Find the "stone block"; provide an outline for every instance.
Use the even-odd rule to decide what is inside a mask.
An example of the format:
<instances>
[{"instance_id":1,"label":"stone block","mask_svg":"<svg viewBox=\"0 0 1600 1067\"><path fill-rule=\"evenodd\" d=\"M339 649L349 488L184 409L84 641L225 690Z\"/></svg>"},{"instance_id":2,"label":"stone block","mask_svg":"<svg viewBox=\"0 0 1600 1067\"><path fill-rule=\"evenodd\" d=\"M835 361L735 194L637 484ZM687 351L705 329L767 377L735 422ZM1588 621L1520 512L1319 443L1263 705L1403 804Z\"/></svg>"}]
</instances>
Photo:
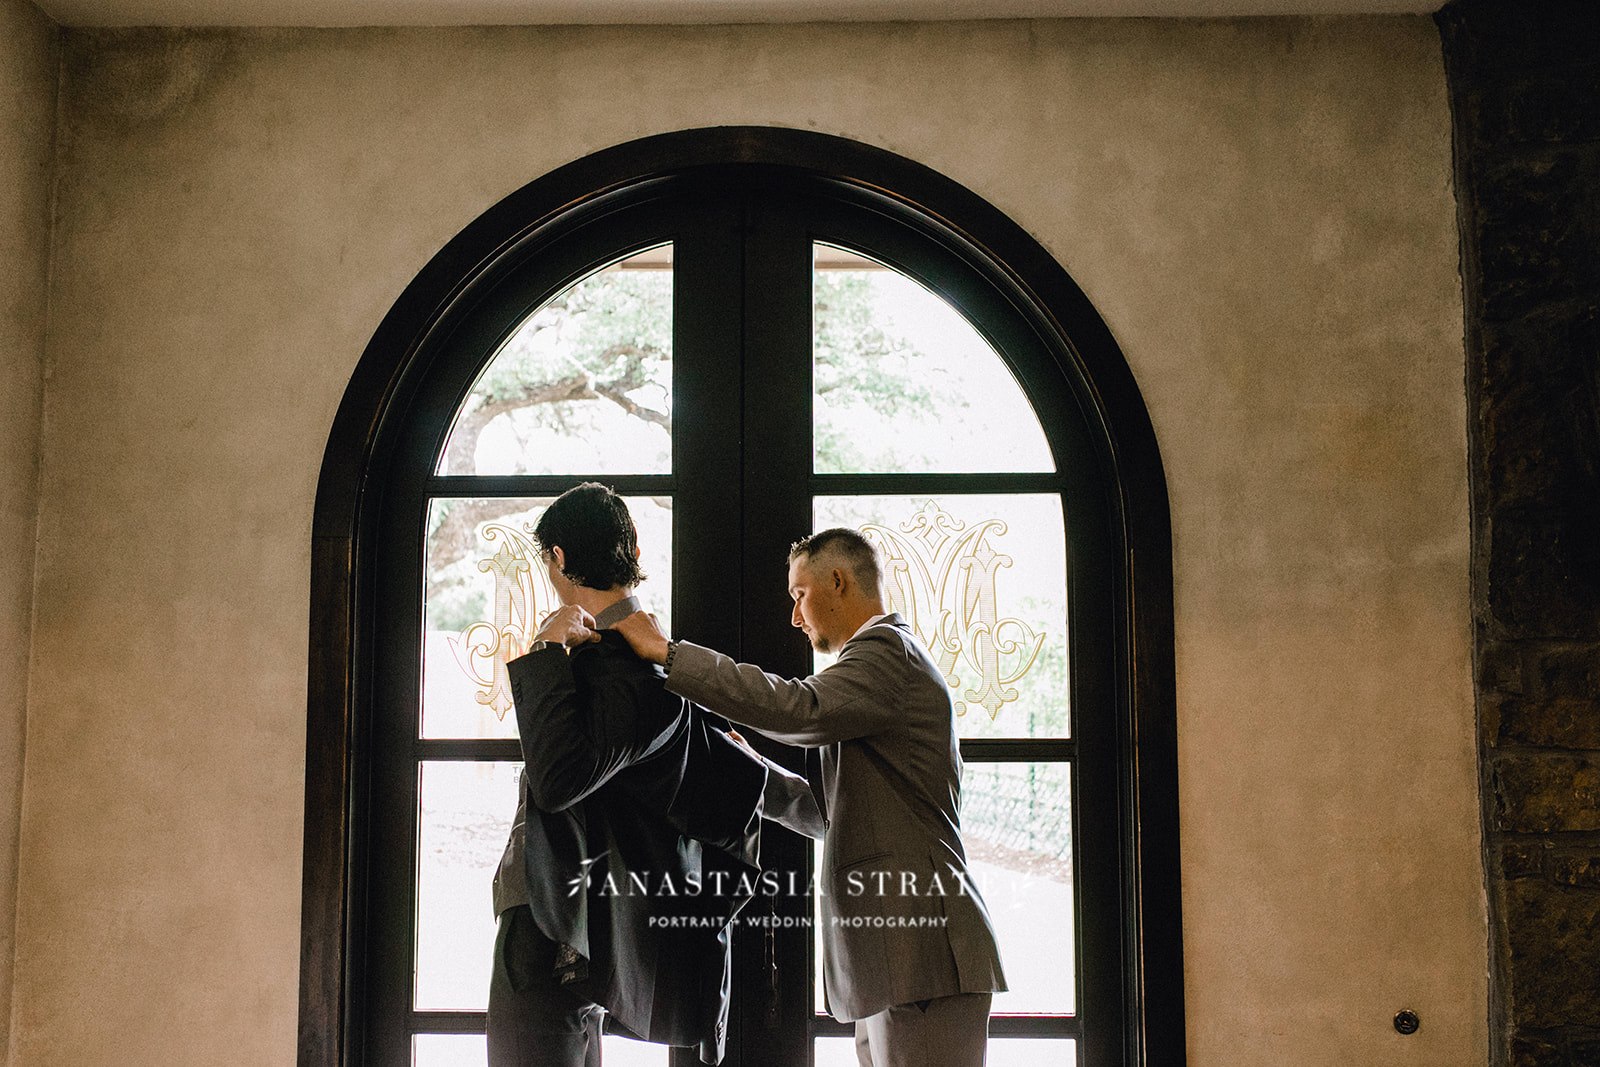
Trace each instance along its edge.
<instances>
[{"instance_id":1,"label":"stone block","mask_svg":"<svg viewBox=\"0 0 1600 1067\"><path fill-rule=\"evenodd\" d=\"M1587 511L1542 510L1495 513L1489 522L1488 605L1493 620L1514 635L1550 638L1600 639L1600 538Z\"/></svg>"},{"instance_id":2,"label":"stone block","mask_svg":"<svg viewBox=\"0 0 1600 1067\"><path fill-rule=\"evenodd\" d=\"M1565 1058L1559 1047L1541 1038L1519 1036L1512 1039L1509 1060L1509 1067L1568 1067Z\"/></svg>"},{"instance_id":3,"label":"stone block","mask_svg":"<svg viewBox=\"0 0 1600 1067\"><path fill-rule=\"evenodd\" d=\"M1508 880L1529 877L1543 877L1545 858L1549 851L1549 846L1538 843L1519 842L1503 846L1500 851L1500 875Z\"/></svg>"},{"instance_id":4,"label":"stone block","mask_svg":"<svg viewBox=\"0 0 1600 1067\"><path fill-rule=\"evenodd\" d=\"M1493 795L1494 829L1510 832L1543 833L1600 830L1600 756L1588 754L1539 754L1504 755L1495 761L1491 775Z\"/></svg>"},{"instance_id":5,"label":"stone block","mask_svg":"<svg viewBox=\"0 0 1600 1067\"><path fill-rule=\"evenodd\" d=\"M1565 647L1544 650L1535 656L1533 672L1538 694L1545 697L1600 701L1600 644Z\"/></svg>"},{"instance_id":6,"label":"stone block","mask_svg":"<svg viewBox=\"0 0 1600 1067\"><path fill-rule=\"evenodd\" d=\"M1478 392L1479 428L1477 443L1488 479L1481 502L1494 509L1510 505L1539 505L1600 513L1600 388L1600 341L1585 349L1574 340L1592 314L1587 307L1581 310L1565 309L1562 314L1525 315L1514 327L1484 331L1481 386Z\"/></svg>"},{"instance_id":7,"label":"stone block","mask_svg":"<svg viewBox=\"0 0 1600 1067\"><path fill-rule=\"evenodd\" d=\"M1537 390L1523 390L1487 401L1483 417L1487 481L1484 501L1490 508L1540 506L1565 507L1575 503L1581 510L1592 498L1574 500L1576 490L1596 487L1595 465L1587 443L1594 436L1594 414L1577 380L1569 379L1570 387L1546 386Z\"/></svg>"},{"instance_id":8,"label":"stone block","mask_svg":"<svg viewBox=\"0 0 1600 1067\"><path fill-rule=\"evenodd\" d=\"M1521 315L1545 302L1574 300L1587 296L1600 269L1600 235L1583 215L1587 214L1580 205L1545 205L1525 216L1484 227L1479 235L1479 255L1486 264L1479 285L1483 316L1492 319L1505 319Z\"/></svg>"},{"instance_id":9,"label":"stone block","mask_svg":"<svg viewBox=\"0 0 1600 1067\"><path fill-rule=\"evenodd\" d=\"M1590 850L1577 852L1555 854L1552 858L1550 866L1552 879L1559 884L1585 888L1600 889L1600 851Z\"/></svg>"},{"instance_id":10,"label":"stone block","mask_svg":"<svg viewBox=\"0 0 1600 1067\"><path fill-rule=\"evenodd\" d=\"M1500 742L1502 717L1504 705L1513 701L1514 697L1484 691L1480 688L1477 703L1480 746L1486 749L1498 746Z\"/></svg>"},{"instance_id":11,"label":"stone block","mask_svg":"<svg viewBox=\"0 0 1600 1067\"><path fill-rule=\"evenodd\" d=\"M1503 912L1508 952L1507 996L1510 1019L1515 1030L1600 1026L1600 892L1566 887L1531 879L1503 883Z\"/></svg>"},{"instance_id":12,"label":"stone block","mask_svg":"<svg viewBox=\"0 0 1600 1067\"><path fill-rule=\"evenodd\" d=\"M1480 324L1483 387L1493 395L1509 383L1523 383L1537 388L1548 385L1552 376L1572 377L1578 381L1593 382L1596 369L1596 353L1600 351L1600 295L1592 295L1585 301L1542 305L1517 318Z\"/></svg>"},{"instance_id":13,"label":"stone block","mask_svg":"<svg viewBox=\"0 0 1600 1067\"><path fill-rule=\"evenodd\" d=\"M1479 217L1486 227L1526 221L1553 222L1561 208L1582 205L1592 193L1585 185L1600 168L1600 146L1580 140L1541 146L1512 147L1497 142L1478 158L1479 183L1493 189L1494 196L1479 203ZM1584 225L1587 220L1573 219L1575 224Z\"/></svg>"},{"instance_id":14,"label":"stone block","mask_svg":"<svg viewBox=\"0 0 1600 1067\"><path fill-rule=\"evenodd\" d=\"M1493 144L1510 145L1600 140L1600 65L1578 66L1534 72L1532 76L1486 87L1473 93L1470 121L1480 136Z\"/></svg>"},{"instance_id":15,"label":"stone block","mask_svg":"<svg viewBox=\"0 0 1600 1067\"><path fill-rule=\"evenodd\" d=\"M1495 719L1496 743L1502 745L1515 744L1545 747L1579 749L1600 749L1600 695L1587 699L1558 697L1550 698L1503 698L1497 701Z\"/></svg>"},{"instance_id":16,"label":"stone block","mask_svg":"<svg viewBox=\"0 0 1600 1067\"><path fill-rule=\"evenodd\" d=\"M1493 321L1523 316L1545 303L1587 299L1600 272L1600 214L1592 209L1593 191L1600 182L1600 143L1581 143L1532 152L1483 155L1477 180L1475 224L1469 224L1467 238L1476 241L1481 269L1480 294L1484 316Z\"/></svg>"},{"instance_id":17,"label":"stone block","mask_svg":"<svg viewBox=\"0 0 1600 1067\"><path fill-rule=\"evenodd\" d=\"M1520 694L1524 692L1524 672L1525 668L1523 648L1518 644L1501 641L1486 640L1480 641L1475 662L1475 673L1480 692L1503 694ZM1596 666L1600 671L1600 655L1597 655Z\"/></svg>"},{"instance_id":18,"label":"stone block","mask_svg":"<svg viewBox=\"0 0 1600 1067\"><path fill-rule=\"evenodd\" d=\"M1572 1041L1570 1046L1571 1052L1569 1063L1572 1067L1600 1067L1600 1037L1586 1037Z\"/></svg>"}]
</instances>

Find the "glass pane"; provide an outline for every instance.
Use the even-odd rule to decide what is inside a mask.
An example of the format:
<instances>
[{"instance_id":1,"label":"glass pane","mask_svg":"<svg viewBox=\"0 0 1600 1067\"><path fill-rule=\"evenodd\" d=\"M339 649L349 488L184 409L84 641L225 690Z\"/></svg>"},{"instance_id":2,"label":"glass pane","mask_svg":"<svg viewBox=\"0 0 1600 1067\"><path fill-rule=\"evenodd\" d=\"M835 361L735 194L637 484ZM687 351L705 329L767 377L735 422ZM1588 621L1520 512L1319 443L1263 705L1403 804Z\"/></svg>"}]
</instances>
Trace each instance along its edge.
<instances>
[{"instance_id":1,"label":"glass pane","mask_svg":"<svg viewBox=\"0 0 1600 1067\"><path fill-rule=\"evenodd\" d=\"M813 298L815 470L820 473L1023 472L1054 471L1054 462L1038 419L1006 362L959 311L916 281L882 264L829 245L815 245Z\"/></svg>"},{"instance_id":2,"label":"glass pane","mask_svg":"<svg viewBox=\"0 0 1600 1067\"><path fill-rule=\"evenodd\" d=\"M961 802L962 836L973 880L983 896L993 922L1009 990L994 997L992 1012L999 1014L1072 1014L1076 1011L1075 951L1070 788L1071 767L1069 763L968 763L964 765ZM824 1013L820 902L813 898L815 1011ZM812 870L821 870L821 842L812 841Z\"/></svg>"},{"instance_id":3,"label":"glass pane","mask_svg":"<svg viewBox=\"0 0 1600 1067\"><path fill-rule=\"evenodd\" d=\"M520 765L513 762L463 761L428 761L421 764L417 901L415 1006L419 1010L486 1010L496 928L491 886L515 816Z\"/></svg>"},{"instance_id":4,"label":"glass pane","mask_svg":"<svg viewBox=\"0 0 1600 1067\"><path fill-rule=\"evenodd\" d=\"M668 1067L670 1050L668 1046L648 1043L612 1035L605 1035L602 1040L602 1061L605 1067Z\"/></svg>"},{"instance_id":5,"label":"glass pane","mask_svg":"<svg viewBox=\"0 0 1600 1067\"><path fill-rule=\"evenodd\" d=\"M483 1035L459 1035L423 1034L413 1038L413 1067L487 1067L486 1040ZM606 1067L668 1067L670 1049L665 1046L648 1044L616 1036L607 1035L602 1038L602 1058Z\"/></svg>"},{"instance_id":6,"label":"glass pane","mask_svg":"<svg viewBox=\"0 0 1600 1067\"><path fill-rule=\"evenodd\" d=\"M667 473L671 468L672 245L663 245L625 258L590 275L561 292L523 321L488 364L456 415L436 472L451 475Z\"/></svg>"},{"instance_id":7,"label":"glass pane","mask_svg":"<svg viewBox=\"0 0 1600 1067\"><path fill-rule=\"evenodd\" d=\"M988 1046L986 1064L990 1067L1071 1067L1077 1063L1076 1042L1071 1039L1047 1039L1005 1038L991 1040Z\"/></svg>"},{"instance_id":8,"label":"glass pane","mask_svg":"<svg viewBox=\"0 0 1600 1067\"><path fill-rule=\"evenodd\" d=\"M1061 499L1053 494L993 495L818 497L814 506L817 529L841 526L863 529L884 551L890 607L906 618L942 668L955 700L958 734L963 737L1064 737L1070 734L1069 710L1065 538ZM832 660L818 655L818 667Z\"/></svg>"},{"instance_id":9,"label":"glass pane","mask_svg":"<svg viewBox=\"0 0 1600 1067\"><path fill-rule=\"evenodd\" d=\"M422 736L429 738L505 738L517 736L505 664L521 654L544 616L557 606L532 538L532 527L553 498L448 499L430 502L425 567ZM626 499L638 532L642 564L647 577L638 594L670 634L671 546L671 499L663 497Z\"/></svg>"},{"instance_id":10,"label":"glass pane","mask_svg":"<svg viewBox=\"0 0 1600 1067\"><path fill-rule=\"evenodd\" d=\"M997 1038L991 1037L988 1043L985 1064L989 1067L1073 1067L1077 1062L1075 1041L1070 1039ZM854 1039L850 1037L820 1037L815 1040L815 1067L858 1067L858 1060L854 1048Z\"/></svg>"},{"instance_id":11,"label":"glass pane","mask_svg":"<svg viewBox=\"0 0 1600 1067\"><path fill-rule=\"evenodd\" d=\"M1062 762L968 763L964 767L962 786L962 834L973 878L982 893L995 928L1009 991L995 996L992 1011L998 1014L1071 1014L1076 1011L1075 946L1070 790L1071 764Z\"/></svg>"},{"instance_id":12,"label":"glass pane","mask_svg":"<svg viewBox=\"0 0 1600 1067\"><path fill-rule=\"evenodd\" d=\"M486 1039L483 1035L443 1034L418 1034L413 1037L413 1067L487 1067Z\"/></svg>"},{"instance_id":13,"label":"glass pane","mask_svg":"<svg viewBox=\"0 0 1600 1067\"><path fill-rule=\"evenodd\" d=\"M849 1037L819 1037L814 1040L814 1067L859 1067L859 1060L854 1049L854 1039Z\"/></svg>"},{"instance_id":14,"label":"glass pane","mask_svg":"<svg viewBox=\"0 0 1600 1067\"><path fill-rule=\"evenodd\" d=\"M989 1067L1072 1067L1077 1063L1076 1042L1071 1039L992 1038L988 1045L986 1063Z\"/></svg>"}]
</instances>

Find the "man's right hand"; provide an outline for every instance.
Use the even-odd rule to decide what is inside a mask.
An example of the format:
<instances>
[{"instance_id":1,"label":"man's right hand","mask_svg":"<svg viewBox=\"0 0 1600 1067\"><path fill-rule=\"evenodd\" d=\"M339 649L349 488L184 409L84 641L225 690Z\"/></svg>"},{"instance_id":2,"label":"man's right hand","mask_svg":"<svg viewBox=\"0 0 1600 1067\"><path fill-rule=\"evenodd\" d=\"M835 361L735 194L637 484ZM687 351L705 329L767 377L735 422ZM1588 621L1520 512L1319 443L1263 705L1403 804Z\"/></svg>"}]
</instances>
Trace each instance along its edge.
<instances>
[{"instance_id":1,"label":"man's right hand","mask_svg":"<svg viewBox=\"0 0 1600 1067\"><path fill-rule=\"evenodd\" d=\"M647 612L639 611L625 618L615 625L614 629L624 637L635 653L645 660L659 664L665 664L668 650L668 640L655 617Z\"/></svg>"},{"instance_id":2,"label":"man's right hand","mask_svg":"<svg viewBox=\"0 0 1600 1067\"><path fill-rule=\"evenodd\" d=\"M600 636L595 629L595 619L586 611L577 605L564 605L546 618L534 639L569 646L598 641Z\"/></svg>"}]
</instances>

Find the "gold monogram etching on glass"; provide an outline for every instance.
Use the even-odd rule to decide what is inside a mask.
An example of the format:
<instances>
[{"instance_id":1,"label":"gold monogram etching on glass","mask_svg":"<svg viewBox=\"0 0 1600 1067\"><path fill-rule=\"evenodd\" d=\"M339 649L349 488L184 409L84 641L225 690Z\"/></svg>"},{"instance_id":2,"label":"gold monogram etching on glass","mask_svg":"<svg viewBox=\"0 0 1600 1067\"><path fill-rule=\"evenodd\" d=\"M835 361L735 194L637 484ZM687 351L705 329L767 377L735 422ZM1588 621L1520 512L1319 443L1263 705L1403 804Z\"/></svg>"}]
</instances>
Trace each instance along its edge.
<instances>
[{"instance_id":1,"label":"gold monogram etching on glass","mask_svg":"<svg viewBox=\"0 0 1600 1067\"><path fill-rule=\"evenodd\" d=\"M543 570L533 564L540 556L528 529L520 530L501 523L490 523L481 528L480 537L487 542L500 541L498 551L478 562L478 569L494 576L493 622L474 622L457 636L448 637L449 646L459 666L478 687L476 701L491 708L502 721L512 705L507 664L527 649L543 611L541 605L553 604L555 597Z\"/></svg>"},{"instance_id":2,"label":"gold monogram etching on glass","mask_svg":"<svg viewBox=\"0 0 1600 1067\"><path fill-rule=\"evenodd\" d=\"M957 698L956 715L965 715L971 705L985 709L992 721L1005 704L1016 700L1020 693L1012 686L1031 669L1046 636L1019 618L1001 616L996 589L999 572L1014 565L1010 555L997 551L992 542L1006 535L1007 523L997 519L982 520L971 527L930 500L897 530L878 524L864 524L861 530L878 544L885 557L885 583L892 610L900 613L929 648Z\"/></svg>"},{"instance_id":3,"label":"gold monogram etching on glass","mask_svg":"<svg viewBox=\"0 0 1600 1067\"><path fill-rule=\"evenodd\" d=\"M1001 572L1013 566L1013 556L998 549L1009 528L1004 520L986 519L970 525L930 500L897 528L869 522L860 529L883 550L888 606L903 615L930 650L956 697L955 714L966 715L971 707L982 708L993 721L1005 705L1020 698L1015 684L1033 668L1047 633L1001 611L998 585ZM479 530L483 543L499 543L494 553L479 560L477 569L493 576L492 621L478 621L447 639L456 663L477 688L475 699L503 720L512 705L507 664L526 650L540 618L555 602L544 571L535 564L540 555L529 530L491 522Z\"/></svg>"}]
</instances>

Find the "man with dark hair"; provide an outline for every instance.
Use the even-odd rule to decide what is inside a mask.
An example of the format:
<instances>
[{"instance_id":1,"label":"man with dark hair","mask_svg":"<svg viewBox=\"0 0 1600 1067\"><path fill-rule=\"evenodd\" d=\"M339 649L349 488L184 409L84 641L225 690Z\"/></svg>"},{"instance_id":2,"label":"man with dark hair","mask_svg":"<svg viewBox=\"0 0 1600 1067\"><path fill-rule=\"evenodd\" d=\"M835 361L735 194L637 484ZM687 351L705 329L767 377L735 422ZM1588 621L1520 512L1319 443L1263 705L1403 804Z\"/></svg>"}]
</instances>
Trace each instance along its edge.
<instances>
[{"instance_id":1,"label":"man with dark hair","mask_svg":"<svg viewBox=\"0 0 1600 1067\"><path fill-rule=\"evenodd\" d=\"M788 584L794 605L791 620L820 652L838 651L835 664L805 679L785 679L688 642L669 641L650 616L640 612L614 626L643 658L667 666L666 688L782 742L820 750L820 768L802 779L770 763L765 802L767 816L825 841L818 883L823 919L824 985L828 1009L840 1021L856 1021L856 1050L862 1067L979 1067L984 1062L991 994L1006 988L987 908L968 875L959 818L961 762L951 697L940 669L904 620L884 609L878 551L859 531L831 528L796 543L790 553Z\"/></svg>"},{"instance_id":2,"label":"man with dark hair","mask_svg":"<svg viewBox=\"0 0 1600 1067\"><path fill-rule=\"evenodd\" d=\"M624 499L602 484L587 482L563 494L537 520L533 536L548 559L557 559L559 573L573 585L597 590L632 589L647 578L640 567L637 533Z\"/></svg>"},{"instance_id":3,"label":"man with dark hair","mask_svg":"<svg viewBox=\"0 0 1600 1067\"><path fill-rule=\"evenodd\" d=\"M640 609L632 588L642 580L636 532L624 500L605 486L586 482L553 501L534 527L542 561L562 608L545 621L529 651L508 665L524 761L518 811L493 887L499 921L488 1006L488 1054L491 1067L594 1067L600 1063L600 1030L605 1012L634 1036L669 1045L698 1045L706 1063L721 1060L728 1008L730 924L742 901L735 892L740 876L754 877L764 768L759 759L706 721L704 710L665 690L663 672L638 658L608 626ZM588 626L572 627L580 612Z\"/></svg>"}]
</instances>

